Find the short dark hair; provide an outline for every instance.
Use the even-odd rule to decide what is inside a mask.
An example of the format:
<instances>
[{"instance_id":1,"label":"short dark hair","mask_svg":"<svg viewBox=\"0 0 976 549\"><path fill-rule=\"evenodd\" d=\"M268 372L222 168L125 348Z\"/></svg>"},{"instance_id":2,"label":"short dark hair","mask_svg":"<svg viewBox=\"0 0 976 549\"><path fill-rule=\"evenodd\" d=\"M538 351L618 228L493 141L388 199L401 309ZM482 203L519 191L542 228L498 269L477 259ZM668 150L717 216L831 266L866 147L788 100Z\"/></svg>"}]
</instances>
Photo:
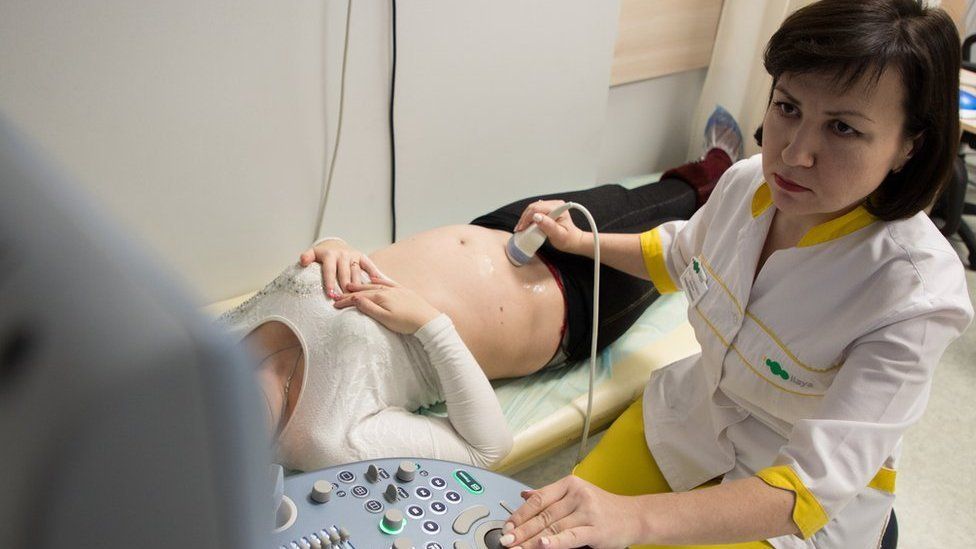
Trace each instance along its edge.
<instances>
[{"instance_id":1,"label":"short dark hair","mask_svg":"<svg viewBox=\"0 0 976 549\"><path fill-rule=\"evenodd\" d=\"M904 85L905 137L920 137L917 147L902 169L888 174L876 191L866 198L865 208L883 221L909 217L929 206L949 182L959 142L958 95L961 48L958 32L950 17L941 9L924 7L919 0L822 0L792 13L771 38L764 52L764 66L776 85L782 74L822 73L831 75L839 89L846 91L865 75L870 75L872 85L877 84L886 69L897 69ZM755 133L757 143L762 144L762 126Z\"/></svg>"}]
</instances>

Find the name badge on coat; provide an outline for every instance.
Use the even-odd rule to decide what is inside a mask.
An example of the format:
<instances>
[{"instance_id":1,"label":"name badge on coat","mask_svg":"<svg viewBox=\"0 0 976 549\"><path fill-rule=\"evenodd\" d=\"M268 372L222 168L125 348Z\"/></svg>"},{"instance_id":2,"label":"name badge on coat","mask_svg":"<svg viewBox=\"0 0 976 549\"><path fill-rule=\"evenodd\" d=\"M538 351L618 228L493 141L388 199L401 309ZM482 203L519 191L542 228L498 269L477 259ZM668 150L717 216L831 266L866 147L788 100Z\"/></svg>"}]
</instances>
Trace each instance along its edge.
<instances>
[{"instance_id":1,"label":"name badge on coat","mask_svg":"<svg viewBox=\"0 0 976 549\"><path fill-rule=\"evenodd\" d=\"M681 275L680 280L691 306L696 305L703 295L707 292L709 285L708 276L698 257L693 257L692 260Z\"/></svg>"}]
</instances>

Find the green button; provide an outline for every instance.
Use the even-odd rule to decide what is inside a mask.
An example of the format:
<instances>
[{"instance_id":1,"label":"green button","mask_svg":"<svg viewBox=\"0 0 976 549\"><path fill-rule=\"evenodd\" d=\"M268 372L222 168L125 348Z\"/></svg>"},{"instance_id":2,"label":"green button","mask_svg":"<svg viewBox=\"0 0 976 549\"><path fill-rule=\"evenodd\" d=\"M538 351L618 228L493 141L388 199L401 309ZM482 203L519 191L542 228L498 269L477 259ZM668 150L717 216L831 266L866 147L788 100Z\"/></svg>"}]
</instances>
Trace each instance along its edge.
<instances>
[{"instance_id":1,"label":"green button","mask_svg":"<svg viewBox=\"0 0 976 549\"><path fill-rule=\"evenodd\" d=\"M389 535L396 535L402 532L404 528L404 525L400 525L400 527L395 529L389 529L385 524L380 523L379 527L382 532Z\"/></svg>"},{"instance_id":2,"label":"green button","mask_svg":"<svg viewBox=\"0 0 976 549\"><path fill-rule=\"evenodd\" d=\"M483 493L484 488L469 472L462 470L458 470L454 472L454 476L459 483L469 492L476 495Z\"/></svg>"}]
</instances>

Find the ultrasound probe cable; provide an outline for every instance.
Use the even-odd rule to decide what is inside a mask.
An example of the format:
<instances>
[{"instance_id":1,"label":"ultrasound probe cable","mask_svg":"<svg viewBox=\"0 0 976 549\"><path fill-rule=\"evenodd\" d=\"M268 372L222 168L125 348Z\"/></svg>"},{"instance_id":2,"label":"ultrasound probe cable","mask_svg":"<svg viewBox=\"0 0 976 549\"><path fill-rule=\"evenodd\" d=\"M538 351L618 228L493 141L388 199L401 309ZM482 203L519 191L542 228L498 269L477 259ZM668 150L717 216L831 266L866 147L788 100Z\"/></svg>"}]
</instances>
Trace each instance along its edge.
<instances>
[{"instance_id":1,"label":"ultrasound probe cable","mask_svg":"<svg viewBox=\"0 0 976 549\"><path fill-rule=\"evenodd\" d=\"M596 369L596 360L598 340L599 312L600 249L598 229L592 216L586 208L576 202L566 202L551 210L547 215L554 220L571 208L580 211L588 222L594 238L594 248L593 253L594 267L592 332L587 406L581 440L576 461L576 465L581 461L586 447L591 422L593 397ZM519 267L526 264L535 254L545 241L546 236L536 222L527 228L512 235L506 244L505 250L508 258L515 266Z\"/></svg>"}]
</instances>

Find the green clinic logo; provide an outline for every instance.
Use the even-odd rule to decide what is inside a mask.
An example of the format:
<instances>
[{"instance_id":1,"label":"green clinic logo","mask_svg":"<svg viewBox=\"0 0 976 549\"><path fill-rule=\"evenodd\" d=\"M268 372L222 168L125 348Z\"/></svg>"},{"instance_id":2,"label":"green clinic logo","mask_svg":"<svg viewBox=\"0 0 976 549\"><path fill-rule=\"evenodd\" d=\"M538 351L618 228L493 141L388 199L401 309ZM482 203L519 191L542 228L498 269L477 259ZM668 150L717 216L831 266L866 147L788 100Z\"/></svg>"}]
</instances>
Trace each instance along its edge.
<instances>
[{"instance_id":1,"label":"green clinic logo","mask_svg":"<svg viewBox=\"0 0 976 549\"><path fill-rule=\"evenodd\" d=\"M765 364L770 370L773 374L778 376L785 380L790 380L790 374L784 370L778 362L765 357Z\"/></svg>"},{"instance_id":2,"label":"green clinic logo","mask_svg":"<svg viewBox=\"0 0 976 549\"><path fill-rule=\"evenodd\" d=\"M697 259L693 258L693 269L696 274L700 274L701 270L700 265Z\"/></svg>"}]
</instances>

